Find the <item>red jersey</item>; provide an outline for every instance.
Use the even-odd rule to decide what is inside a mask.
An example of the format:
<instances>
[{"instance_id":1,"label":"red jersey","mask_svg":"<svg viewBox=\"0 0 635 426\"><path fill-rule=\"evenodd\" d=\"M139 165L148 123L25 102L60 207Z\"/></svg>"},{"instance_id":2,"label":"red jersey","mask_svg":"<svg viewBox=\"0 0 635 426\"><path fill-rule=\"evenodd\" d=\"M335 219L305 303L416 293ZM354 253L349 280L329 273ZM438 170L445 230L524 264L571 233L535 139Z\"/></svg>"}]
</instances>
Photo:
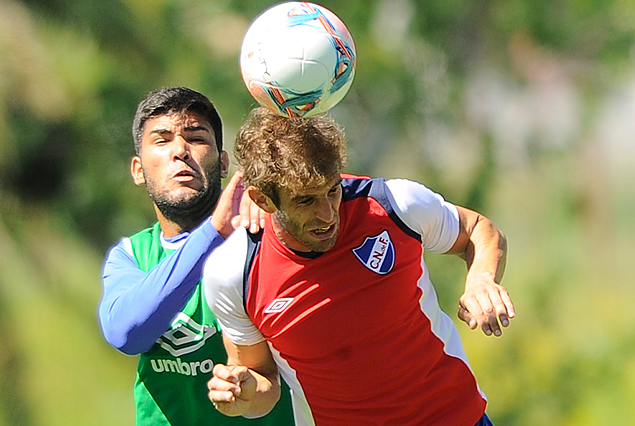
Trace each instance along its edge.
<instances>
[{"instance_id":1,"label":"red jersey","mask_svg":"<svg viewBox=\"0 0 635 426\"><path fill-rule=\"evenodd\" d=\"M336 425L406 425L473 426L485 412L486 401L469 366L454 323L439 307L423 257L424 248L444 252L451 248L458 234L458 214L453 206L421 185L411 182L345 178L343 182L343 197L339 213L341 225L335 246L325 253L303 254L290 250L279 241L268 222L260 241L249 242L246 233L240 232L213 254L208 262L223 262L206 268L205 278L209 303L228 337L239 346L267 340L283 377L292 389L297 424ZM235 271L213 276L207 272L228 268ZM238 252L241 264L233 267Z\"/></svg>"}]
</instances>

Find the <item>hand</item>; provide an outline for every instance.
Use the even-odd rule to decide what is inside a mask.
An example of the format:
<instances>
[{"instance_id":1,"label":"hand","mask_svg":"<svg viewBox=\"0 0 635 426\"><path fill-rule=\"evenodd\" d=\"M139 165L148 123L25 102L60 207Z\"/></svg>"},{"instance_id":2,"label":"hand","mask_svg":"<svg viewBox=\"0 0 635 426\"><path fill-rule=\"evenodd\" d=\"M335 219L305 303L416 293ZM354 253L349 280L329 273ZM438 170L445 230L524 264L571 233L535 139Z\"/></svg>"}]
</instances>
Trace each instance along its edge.
<instances>
[{"instance_id":1,"label":"hand","mask_svg":"<svg viewBox=\"0 0 635 426\"><path fill-rule=\"evenodd\" d=\"M244 366L228 366L221 364L216 364L213 370L214 377L208 381L208 397L218 411L228 416L238 416L248 412L252 401L256 393L257 383L256 379L248 368Z\"/></svg>"},{"instance_id":2,"label":"hand","mask_svg":"<svg viewBox=\"0 0 635 426\"><path fill-rule=\"evenodd\" d=\"M220 196L216 207L211 218L211 223L217 231L223 238L227 238L234 230L233 223L234 218L239 214L241 200L245 192L242 180L242 171L236 171L223 191Z\"/></svg>"},{"instance_id":3,"label":"hand","mask_svg":"<svg viewBox=\"0 0 635 426\"><path fill-rule=\"evenodd\" d=\"M496 283L493 278L486 273L476 277L469 277L466 286L466 290L459 300L459 308L458 315L460 319L467 323L471 329L476 329L479 325L484 333L487 335L502 336L502 331L501 326L505 327L509 326L511 318L515 317L515 311L513 303L506 289L502 286Z\"/></svg>"},{"instance_id":4,"label":"hand","mask_svg":"<svg viewBox=\"0 0 635 426\"><path fill-rule=\"evenodd\" d=\"M214 227L223 238L227 238L237 227L242 226L254 234L264 227L264 220L266 213L252 201L244 187L241 170L235 172L225 189L223 190L211 219L212 224Z\"/></svg>"},{"instance_id":5,"label":"hand","mask_svg":"<svg viewBox=\"0 0 635 426\"><path fill-rule=\"evenodd\" d=\"M233 218L232 224L234 228L241 226L253 234L258 233L265 225L265 216L267 213L260 208L249 196L248 192L244 191L240 202L239 215Z\"/></svg>"}]
</instances>

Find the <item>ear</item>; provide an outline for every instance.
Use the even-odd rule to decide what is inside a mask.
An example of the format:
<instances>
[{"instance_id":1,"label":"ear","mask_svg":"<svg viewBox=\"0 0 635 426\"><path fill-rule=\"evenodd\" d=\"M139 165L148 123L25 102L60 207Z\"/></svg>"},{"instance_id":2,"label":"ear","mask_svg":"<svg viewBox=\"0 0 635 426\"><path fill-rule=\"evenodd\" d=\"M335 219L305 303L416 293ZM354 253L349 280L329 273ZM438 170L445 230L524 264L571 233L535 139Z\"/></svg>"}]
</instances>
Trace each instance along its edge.
<instances>
[{"instance_id":1,"label":"ear","mask_svg":"<svg viewBox=\"0 0 635 426\"><path fill-rule=\"evenodd\" d=\"M229 157L227 152L223 150L220 154L220 168L221 178L225 178L228 176L229 166Z\"/></svg>"},{"instance_id":2,"label":"ear","mask_svg":"<svg viewBox=\"0 0 635 426\"><path fill-rule=\"evenodd\" d=\"M249 196L253 202L266 212L272 214L277 211L277 208L270 198L264 194L256 188L251 186L247 189Z\"/></svg>"},{"instance_id":3,"label":"ear","mask_svg":"<svg viewBox=\"0 0 635 426\"><path fill-rule=\"evenodd\" d=\"M138 186L143 185L146 183L144 175L140 157L138 156L134 156L131 161L131 174L133 178L133 182Z\"/></svg>"}]
</instances>

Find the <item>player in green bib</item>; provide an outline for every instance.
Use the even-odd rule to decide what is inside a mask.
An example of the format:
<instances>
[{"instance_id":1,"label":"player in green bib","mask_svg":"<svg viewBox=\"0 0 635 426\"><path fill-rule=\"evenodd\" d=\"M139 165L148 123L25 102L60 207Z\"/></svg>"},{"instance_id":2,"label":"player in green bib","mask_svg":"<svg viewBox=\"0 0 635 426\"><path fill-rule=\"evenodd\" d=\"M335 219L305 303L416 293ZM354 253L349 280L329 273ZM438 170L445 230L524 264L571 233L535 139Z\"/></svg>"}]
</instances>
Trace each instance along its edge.
<instances>
[{"instance_id":1,"label":"player in green bib","mask_svg":"<svg viewBox=\"0 0 635 426\"><path fill-rule=\"evenodd\" d=\"M219 327L215 318L207 306L200 281L206 257L233 231L232 223L242 191L240 176L235 175L225 190L221 192L221 178L227 176L229 161L227 153L222 149L222 122L212 103L202 94L187 88L166 88L150 93L138 106L133 125L133 134L136 154L131 161L131 172L136 185L146 185L159 221L152 226L128 238L124 238L109 251L103 271L104 294L99 307L100 322L106 340L123 353L139 356L135 392L136 426L293 425L293 418L288 389L284 386L281 401L269 414L259 419L229 418L217 412L207 397L207 382L212 376L213 365L227 361ZM257 230L259 221L256 213L250 214L249 208L243 207L244 216L256 219L251 225Z\"/></svg>"}]
</instances>

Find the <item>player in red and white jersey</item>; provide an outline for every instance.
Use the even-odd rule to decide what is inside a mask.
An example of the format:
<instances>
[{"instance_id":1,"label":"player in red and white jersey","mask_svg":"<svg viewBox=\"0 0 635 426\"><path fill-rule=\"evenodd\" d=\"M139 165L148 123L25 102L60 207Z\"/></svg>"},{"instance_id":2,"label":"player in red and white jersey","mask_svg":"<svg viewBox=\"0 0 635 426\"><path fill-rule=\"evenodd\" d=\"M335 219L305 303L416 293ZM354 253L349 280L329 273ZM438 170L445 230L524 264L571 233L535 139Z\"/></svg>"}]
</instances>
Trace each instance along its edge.
<instances>
[{"instance_id":1,"label":"player in red and white jersey","mask_svg":"<svg viewBox=\"0 0 635 426\"><path fill-rule=\"evenodd\" d=\"M208 384L210 398L220 412L230 415L258 416L267 412L275 404L279 391L278 370L293 391L296 425L421 425L466 426L490 424L485 413L486 399L474 378L453 320L441 311L423 256L424 251L462 255L469 265L465 292L460 301L459 317L475 329L478 325L488 334L499 335L515 312L506 290L499 284L506 252L504 237L484 216L451 204L422 185L407 180L382 180L340 175L345 160L343 135L338 126L326 116L301 119L285 119L257 108L236 138L235 152L254 201L270 214L263 233L257 238L239 230L208 258L203 279L209 304L221 324L229 357L227 365L216 365L213 378Z\"/></svg>"}]
</instances>

